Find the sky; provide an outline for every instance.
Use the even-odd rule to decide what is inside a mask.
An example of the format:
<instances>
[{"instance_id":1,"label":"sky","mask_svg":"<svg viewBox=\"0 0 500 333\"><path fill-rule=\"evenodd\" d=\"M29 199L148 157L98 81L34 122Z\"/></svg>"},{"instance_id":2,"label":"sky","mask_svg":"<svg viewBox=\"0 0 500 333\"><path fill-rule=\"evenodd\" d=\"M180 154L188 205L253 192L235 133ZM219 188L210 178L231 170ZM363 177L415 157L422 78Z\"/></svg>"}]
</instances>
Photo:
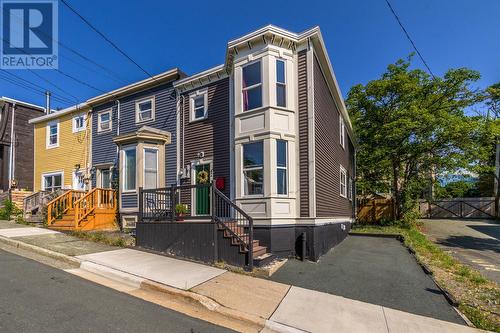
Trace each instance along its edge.
<instances>
[{"instance_id":1,"label":"sky","mask_svg":"<svg viewBox=\"0 0 500 333\"><path fill-rule=\"evenodd\" d=\"M223 63L227 42L268 24L272 24L298 33L314 26L320 26L338 82L344 97L353 85L379 78L389 64L406 57L414 50L389 10L385 0L275 1L178 1L68 0L66 1L152 75L177 67L190 75ZM500 0L389 0L435 75L441 76L450 68L466 67L477 70L483 75L477 86L483 88L500 81ZM83 85L53 70L36 70L36 74L26 70L11 70L10 72L72 101L83 101L89 98L147 77L147 75L114 49L61 3L59 3L59 41L66 46L77 51L114 74L109 73L77 56L66 48L59 47L59 70L89 85ZM46 98L42 95L16 86L0 77L0 95L44 105ZM66 107L71 104L53 100L52 107ZM414 67L424 68L423 63L415 56Z\"/></svg>"}]
</instances>

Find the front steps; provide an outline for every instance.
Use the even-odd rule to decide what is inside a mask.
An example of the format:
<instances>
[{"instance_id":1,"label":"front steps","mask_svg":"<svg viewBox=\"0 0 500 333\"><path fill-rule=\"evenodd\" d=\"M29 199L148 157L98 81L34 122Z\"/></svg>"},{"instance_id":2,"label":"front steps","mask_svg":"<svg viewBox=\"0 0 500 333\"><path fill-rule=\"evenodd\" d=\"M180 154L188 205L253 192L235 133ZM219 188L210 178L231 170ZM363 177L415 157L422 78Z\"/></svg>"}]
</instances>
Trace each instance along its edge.
<instances>
[{"instance_id":1,"label":"front steps","mask_svg":"<svg viewBox=\"0 0 500 333\"><path fill-rule=\"evenodd\" d=\"M230 240L232 246L239 246L239 252L245 255L248 251L241 242L240 239L247 243L248 243L249 239L249 234L245 232L243 225L238 227L237 222L224 222L223 224L227 227L226 229L222 224L218 223L218 229L223 232L224 238ZM269 253L267 247L260 245L259 240L253 239L253 263L255 267L261 267L271 262L275 257L273 254ZM231 233L227 228L229 228L234 234ZM234 235L235 233L238 237Z\"/></svg>"},{"instance_id":2,"label":"front steps","mask_svg":"<svg viewBox=\"0 0 500 333\"><path fill-rule=\"evenodd\" d=\"M79 231L104 230L114 230L118 228L115 222L116 218L114 213L101 213L98 208L95 213L91 214L77 225L75 223L75 214L73 209L71 209L60 218L56 219L56 221L47 227L50 229L62 231L78 230Z\"/></svg>"}]
</instances>

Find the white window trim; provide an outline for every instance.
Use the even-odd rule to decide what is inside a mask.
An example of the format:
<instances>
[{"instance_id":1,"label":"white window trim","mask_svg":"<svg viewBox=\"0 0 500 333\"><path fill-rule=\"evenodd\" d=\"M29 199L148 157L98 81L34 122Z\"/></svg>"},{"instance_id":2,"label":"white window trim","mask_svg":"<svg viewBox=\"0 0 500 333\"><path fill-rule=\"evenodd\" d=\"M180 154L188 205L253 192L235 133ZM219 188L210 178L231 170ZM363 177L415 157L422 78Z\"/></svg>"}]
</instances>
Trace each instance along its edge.
<instances>
[{"instance_id":1,"label":"white window trim","mask_svg":"<svg viewBox=\"0 0 500 333\"><path fill-rule=\"evenodd\" d=\"M111 184L112 172L112 168L110 167L100 167L102 168L97 168L97 175L96 184L98 188L105 188L103 187L102 176L102 172L105 171L105 170L110 172L110 186Z\"/></svg>"},{"instance_id":2,"label":"white window trim","mask_svg":"<svg viewBox=\"0 0 500 333\"><path fill-rule=\"evenodd\" d=\"M279 170L277 169L285 170L286 174L286 192L287 193L283 194L278 193L278 187L276 182L276 192L278 196L287 197L289 194L289 170L288 172L289 159L288 155L289 151L289 145L288 141L279 139L280 140L276 140L276 169ZM285 155L286 159L286 167L278 166L277 160L278 152L278 141L284 141L285 143L285 147L286 151ZM277 174L276 175L276 179L278 179Z\"/></svg>"},{"instance_id":3,"label":"white window trim","mask_svg":"<svg viewBox=\"0 0 500 333\"><path fill-rule=\"evenodd\" d=\"M132 146L128 147L125 147L121 149L122 153L121 152L122 157L121 168L121 177L122 181L120 181L121 185L122 193L133 193L137 192L138 179L137 174L137 162L138 158L137 151L137 146ZM136 157L135 176L135 188L133 189L125 189L125 152L131 150L135 150L136 152Z\"/></svg>"},{"instance_id":4,"label":"white window trim","mask_svg":"<svg viewBox=\"0 0 500 333\"><path fill-rule=\"evenodd\" d=\"M347 171L341 164L340 166L340 175L339 179L340 183L340 196L344 198L347 198L347 181L348 183L347 176ZM344 181L343 183L343 179L344 177Z\"/></svg>"},{"instance_id":5,"label":"white window trim","mask_svg":"<svg viewBox=\"0 0 500 333\"><path fill-rule=\"evenodd\" d=\"M159 171L160 173L159 166L159 149L155 147L144 147L143 150L143 184L142 184L144 188L145 183L146 179L146 154L146 150L154 150L156 153L156 188L160 187L159 186Z\"/></svg>"},{"instance_id":6,"label":"white window trim","mask_svg":"<svg viewBox=\"0 0 500 333\"><path fill-rule=\"evenodd\" d=\"M83 131L85 131L86 127L87 117L86 113L81 113L74 116L73 115L72 122L72 131L73 133L77 133ZM76 122L77 118L81 118L79 117L83 117L83 126L80 128L76 127Z\"/></svg>"},{"instance_id":7,"label":"white window trim","mask_svg":"<svg viewBox=\"0 0 500 333\"><path fill-rule=\"evenodd\" d=\"M242 182L241 186L242 192L242 197L249 198L260 198L264 196L265 192L265 169L264 152L265 148L264 145L264 141L251 141L244 144L242 144L241 155L241 159L242 173L241 171L242 178ZM258 142L262 142L263 147L263 165L259 167L249 167L245 168L244 163L244 154L245 144L257 143ZM246 180L245 175L245 171L261 170L262 168L263 174L262 194L246 194L246 188L245 184Z\"/></svg>"},{"instance_id":8,"label":"white window trim","mask_svg":"<svg viewBox=\"0 0 500 333\"><path fill-rule=\"evenodd\" d=\"M344 150L345 148L345 123L343 118L342 115L339 114L339 132L340 138L339 136L340 144Z\"/></svg>"},{"instance_id":9,"label":"white window trim","mask_svg":"<svg viewBox=\"0 0 500 333\"><path fill-rule=\"evenodd\" d=\"M107 132L112 131L113 122L112 119L112 108L108 109L98 112L97 117L98 124L97 125L97 132L99 133L103 133ZM108 129L101 129L101 115L106 114L104 113L108 113L110 114L110 118L109 123L110 124Z\"/></svg>"},{"instance_id":10,"label":"white window trim","mask_svg":"<svg viewBox=\"0 0 500 333\"><path fill-rule=\"evenodd\" d=\"M350 176L348 179L348 190L347 188L348 194L348 198L351 202L353 199L353 180Z\"/></svg>"},{"instance_id":11,"label":"white window trim","mask_svg":"<svg viewBox=\"0 0 500 333\"><path fill-rule=\"evenodd\" d=\"M135 102L136 123L144 123L151 122L155 120L155 99L154 95L149 97L143 98ZM151 118L149 119L144 120L140 120L139 116L140 110L139 105L146 102L151 102Z\"/></svg>"},{"instance_id":12,"label":"white window trim","mask_svg":"<svg viewBox=\"0 0 500 333\"><path fill-rule=\"evenodd\" d=\"M241 89L242 87L241 94L241 108L242 112L246 112L260 108L264 106L264 102L263 100L264 96L263 85L263 67L261 59L256 60L248 63L242 66L241 67ZM243 74L243 72L244 68L254 64L258 62L260 62L260 83L258 83L248 87L243 87L244 72ZM260 86L261 88L261 106L256 108L245 110L244 107L244 100L243 95L244 91L250 90Z\"/></svg>"},{"instance_id":13,"label":"white window trim","mask_svg":"<svg viewBox=\"0 0 500 333\"><path fill-rule=\"evenodd\" d=\"M199 90L189 95L190 103L190 122L195 122L204 120L208 118L208 90L206 89L202 89L204 90ZM195 115L195 103L194 99L200 96L204 96L204 116L202 117L196 118Z\"/></svg>"},{"instance_id":14,"label":"white window trim","mask_svg":"<svg viewBox=\"0 0 500 333\"><path fill-rule=\"evenodd\" d=\"M287 79L287 62L286 60L281 58L277 58L275 63L276 69L276 76L275 80L276 86L275 96L276 98L276 106L286 108L288 103L287 102L287 86L288 88ZM281 85L285 87L285 105L283 106L278 106L278 86ZM283 62L284 66L284 76L285 82L283 83L278 82L278 78L277 65L278 62Z\"/></svg>"},{"instance_id":15,"label":"white window trim","mask_svg":"<svg viewBox=\"0 0 500 333\"><path fill-rule=\"evenodd\" d=\"M59 120L54 120L56 121L49 122L46 127L46 148L49 149L59 147L60 141L60 125ZM55 144L50 144L50 128L52 125L56 125L57 127L57 143Z\"/></svg>"},{"instance_id":16,"label":"white window trim","mask_svg":"<svg viewBox=\"0 0 500 333\"><path fill-rule=\"evenodd\" d=\"M57 175L61 175L61 189L64 189L64 171L62 170L60 171L49 172L47 173L42 173L41 182L41 187L40 187L43 191L47 190L45 188L45 183L44 181L45 177L55 176Z\"/></svg>"}]
</instances>

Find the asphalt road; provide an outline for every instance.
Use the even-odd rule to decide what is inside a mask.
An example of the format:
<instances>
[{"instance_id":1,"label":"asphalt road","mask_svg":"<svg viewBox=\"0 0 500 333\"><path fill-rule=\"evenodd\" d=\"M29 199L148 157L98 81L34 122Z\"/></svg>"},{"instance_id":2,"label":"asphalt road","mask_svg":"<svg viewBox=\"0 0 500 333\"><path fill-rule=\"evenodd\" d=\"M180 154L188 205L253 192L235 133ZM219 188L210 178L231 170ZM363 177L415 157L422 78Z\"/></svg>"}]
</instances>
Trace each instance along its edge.
<instances>
[{"instance_id":1,"label":"asphalt road","mask_svg":"<svg viewBox=\"0 0 500 333\"><path fill-rule=\"evenodd\" d=\"M111 289L98 285L65 272L42 264L35 261L0 250L0 332L131 332L180 332L185 333L204 332L231 332L230 330L207 323Z\"/></svg>"},{"instance_id":2,"label":"asphalt road","mask_svg":"<svg viewBox=\"0 0 500 333\"><path fill-rule=\"evenodd\" d=\"M465 324L463 320L447 302L442 293L430 277L426 275L416 261L399 241L393 238L388 238L361 236L349 236L345 240L322 257L318 263L290 260L270 278L276 281L328 293L404 311L460 324Z\"/></svg>"},{"instance_id":3,"label":"asphalt road","mask_svg":"<svg viewBox=\"0 0 500 333\"><path fill-rule=\"evenodd\" d=\"M424 227L424 231L430 239L448 251L456 258L460 261L477 269L486 277L500 284L500 224L490 220L454 219L423 219Z\"/></svg>"}]
</instances>

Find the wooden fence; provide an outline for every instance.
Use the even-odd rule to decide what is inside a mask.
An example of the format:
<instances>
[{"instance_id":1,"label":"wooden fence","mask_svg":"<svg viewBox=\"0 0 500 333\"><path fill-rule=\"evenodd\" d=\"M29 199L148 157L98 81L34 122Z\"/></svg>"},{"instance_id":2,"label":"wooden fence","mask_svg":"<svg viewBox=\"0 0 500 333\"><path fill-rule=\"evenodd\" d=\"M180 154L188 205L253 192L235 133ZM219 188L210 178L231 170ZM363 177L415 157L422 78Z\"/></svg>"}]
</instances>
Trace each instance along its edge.
<instances>
[{"instance_id":1,"label":"wooden fence","mask_svg":"<svg viewBox=\"0 0 500 333\"><path fill-rule=\"evenodd\" d=\"M383 220L394 220L395 216L394 211L394 203L393 199L381 198L372 198L368 199L358 199L357 220L362 223L378 223Z\"/></svg>"}]
</instances>

